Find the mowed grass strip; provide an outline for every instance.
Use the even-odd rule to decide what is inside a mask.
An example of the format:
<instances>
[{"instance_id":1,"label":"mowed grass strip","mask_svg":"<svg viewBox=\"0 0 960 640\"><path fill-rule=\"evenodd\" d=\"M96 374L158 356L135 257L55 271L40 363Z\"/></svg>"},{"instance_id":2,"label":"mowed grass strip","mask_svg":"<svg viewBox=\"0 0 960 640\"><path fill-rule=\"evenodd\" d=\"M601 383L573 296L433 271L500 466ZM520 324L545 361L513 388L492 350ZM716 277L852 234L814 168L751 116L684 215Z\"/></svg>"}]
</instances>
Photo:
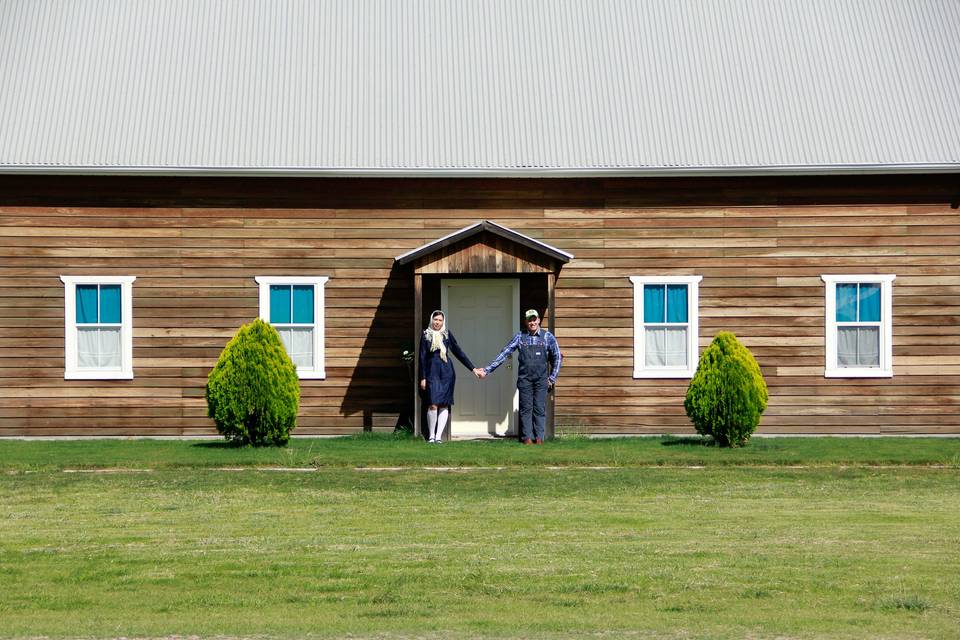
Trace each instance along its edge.
<instances>
[{"instance_id":1,"label":"mowed grass strip","mask_svg":"<svg viewBox=\"0 0 960 640\"><path fill-rule=\"evenodd\" d=\"M178 635L242 637L488 637L497 638L652 637L675 638L957 638L960 616L960 476L949 468L782 468L710 467L589 470L529 468L443 473L414 470L368 473L334 467L307 474L264 471L229 473L198 469L159 469L149 473L90 474L20 473L0 475L0 637L160 637Z\"/></svg>"},{"instance_id":2,"label":"mowed grass strip","mask_svg":"<svg viewBox=\"0 0 960 640\"><path fill-rule=\"evenodd\" d=\"M522 447L514 440L484 441L458 441L434 446L417 439L378 433L365 433L352 436L316 439L293 439L286 448L235 447L218 440L88 440L46 441L0 440L0 471L133 468L138 469L251 467L397 467L458 466L484 467L604 466L625 467L637 466L762 465L915 465L960 466L960 438L753 438L746 447L731 450L704 445L700 439L689 437L647 437L592 439L580 437L558 439L538 447Z\"/></svg>"}]
</instances>

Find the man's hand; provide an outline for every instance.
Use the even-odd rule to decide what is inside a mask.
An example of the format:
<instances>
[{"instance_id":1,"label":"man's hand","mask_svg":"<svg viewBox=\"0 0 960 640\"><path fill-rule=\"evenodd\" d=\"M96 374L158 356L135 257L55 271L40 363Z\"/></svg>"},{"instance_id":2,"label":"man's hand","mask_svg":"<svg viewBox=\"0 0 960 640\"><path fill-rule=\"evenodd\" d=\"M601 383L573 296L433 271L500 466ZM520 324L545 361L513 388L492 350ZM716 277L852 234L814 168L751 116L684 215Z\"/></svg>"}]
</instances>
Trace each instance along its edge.
<instances>
[{"instance_id":1,"label":"man's hand","mask_svg":"<svg viewBox=\"0 0 960 640\"><path fill-rule=\"evenodd\" d=\"M552 391L554 389L556 382L555 380L548 380L548 391Z\"/></svg>"}]
</instances>

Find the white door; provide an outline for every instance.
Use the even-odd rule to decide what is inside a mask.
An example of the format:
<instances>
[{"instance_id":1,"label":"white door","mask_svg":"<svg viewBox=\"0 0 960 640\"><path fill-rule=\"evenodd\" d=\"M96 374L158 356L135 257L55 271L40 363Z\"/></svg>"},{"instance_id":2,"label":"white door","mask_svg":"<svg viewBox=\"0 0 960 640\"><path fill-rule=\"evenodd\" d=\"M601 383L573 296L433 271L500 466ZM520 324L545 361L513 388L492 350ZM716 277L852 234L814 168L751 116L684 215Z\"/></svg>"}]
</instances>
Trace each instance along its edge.
<instances>
[{"instance_id":1,"label":"white door","mask_svg":"<svg viewBox=\"0 0 960 640\"><path fill-rule=\"evenodd\" d=\"M443 279L441 283L442 308L447 312L447 324L468 357L480 368L490 363L516 332L519 313L519 281L514 279L488 279L454 280ZM451 420L451 436L468 436L514 435L518 402L516 353L495 372L481 381L457 363L457 382Z\"/></svg>"}]
</instances>

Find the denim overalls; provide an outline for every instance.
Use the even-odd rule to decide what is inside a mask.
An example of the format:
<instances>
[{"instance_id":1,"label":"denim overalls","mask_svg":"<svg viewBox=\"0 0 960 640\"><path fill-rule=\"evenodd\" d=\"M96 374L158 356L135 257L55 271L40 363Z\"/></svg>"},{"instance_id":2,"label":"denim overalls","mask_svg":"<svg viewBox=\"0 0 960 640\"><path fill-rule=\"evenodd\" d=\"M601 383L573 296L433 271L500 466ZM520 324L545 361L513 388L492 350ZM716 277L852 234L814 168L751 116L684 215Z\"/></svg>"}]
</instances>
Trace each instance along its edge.
<instances>
[{"instance_id":1,"label":"denim overalls","mask_svg":"<svg viewBox=\"0 0 960 640\"><path fill-rule=\"evenodd\" d=\"M519 396L519 414L522 440L544 439L545 435L545 408L550 367L546 342L542 334L536 335L525 334L521 338L521 344L519 350L518 386Z\"/></svg>"}]
</instances>

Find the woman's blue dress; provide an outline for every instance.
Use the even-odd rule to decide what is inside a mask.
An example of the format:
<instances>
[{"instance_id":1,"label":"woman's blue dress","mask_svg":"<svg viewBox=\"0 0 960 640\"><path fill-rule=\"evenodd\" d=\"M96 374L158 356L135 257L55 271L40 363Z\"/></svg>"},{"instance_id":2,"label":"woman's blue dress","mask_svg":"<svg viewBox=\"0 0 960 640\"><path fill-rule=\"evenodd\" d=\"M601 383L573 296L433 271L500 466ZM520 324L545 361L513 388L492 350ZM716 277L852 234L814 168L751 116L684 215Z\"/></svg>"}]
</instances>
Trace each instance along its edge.
<instances>
[{"instance_id":1,"label":"woman's blue dress","mask_svg":"<svg viewBox=\"0 0 960 640\"><path fill-rule=\"evenodd\" d=\"M429 404L446 405L452 405L453 401L456 376L450 354L455 355L465 367L472 371L475 367L460 347L452 333L447 330L447 337L443 339L447 352L448 357L446 363L441 359L439 350L430 352L430 343L425 334L421 336L420 351L420 378L427 380L426 399Z\"/></svg>"}]
</instances>

